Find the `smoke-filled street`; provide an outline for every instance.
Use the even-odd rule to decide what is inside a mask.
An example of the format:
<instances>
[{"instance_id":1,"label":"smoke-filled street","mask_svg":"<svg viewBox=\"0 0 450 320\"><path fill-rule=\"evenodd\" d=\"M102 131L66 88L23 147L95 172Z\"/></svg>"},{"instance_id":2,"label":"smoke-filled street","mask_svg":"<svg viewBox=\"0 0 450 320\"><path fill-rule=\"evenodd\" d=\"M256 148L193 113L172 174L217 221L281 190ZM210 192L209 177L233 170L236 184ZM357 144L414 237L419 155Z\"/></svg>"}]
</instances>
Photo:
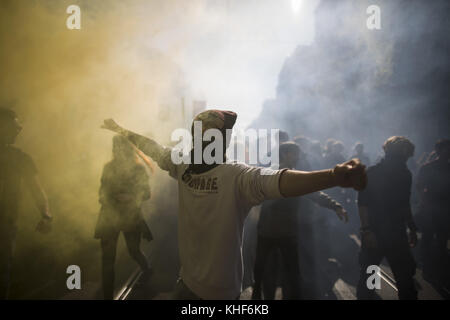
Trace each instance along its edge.
<instances>
[{"instance_id":1,"label":"smoke-filled street","mask_svg":"<svg viewBox=\"0 0 450 320\"><path fill-rule=\"evenodd\" d=\"M267 301L286 300L444 300L450 299L450 212L449 208L450 168L450 37L450 2L445 0L339 0L107 0L1 0L0 5L0 300L111 300L248 301L255 311ZM179 315L201 315L196 310L181 304Z\"/></svg>"}]
</instances>

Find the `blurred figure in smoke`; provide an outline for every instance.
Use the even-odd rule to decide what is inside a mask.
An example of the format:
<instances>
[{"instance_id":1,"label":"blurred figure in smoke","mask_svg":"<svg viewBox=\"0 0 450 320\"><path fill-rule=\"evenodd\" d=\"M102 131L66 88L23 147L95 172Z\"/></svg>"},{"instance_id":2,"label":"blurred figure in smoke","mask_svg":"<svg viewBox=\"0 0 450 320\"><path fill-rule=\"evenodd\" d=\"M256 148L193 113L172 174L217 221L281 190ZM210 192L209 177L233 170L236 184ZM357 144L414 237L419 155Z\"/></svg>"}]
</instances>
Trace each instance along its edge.
<instances>
[{"instance_id":1,"label":"blurred figure in smoke","mask_svg":"<svg viewBox=\"0 0 450 320\"><path fill-rule=\"evenodd\" d=\"M410 202L412 175L406 164L407 160L413 156L415 147L406 137L394 136L386 140L383 146L385 157L377 164L367 169L368 181L367 188L359 193L358 204L361 223L361 235L362 245L360 255L360 278L357 290L357 299L369 299L374 298L375 292L367 288L367 268L372 265L378 265L385 256L394 274L398 290L399 299L417 299L417 292L415 288L413 277L415 273L416 265L410 248L415 246L417 241L417 229L412 216ZM407 226L410 231L407 235Z\"/></svg>"},{"instance_id":2,"label":"blurred figure in smoke","mask_svg":"<svg viewBox=\"0 0 450 320\"><path fill-rule=\"evenodd\" d=\"M294 142L298 145L300 154L299 153L298 161L297 165L295 167L296 169L304 171L308 171L312 170L310 159L310 148L311 142L309 138L302 136L298 136L294 138Z\"/></svg>"},{"instance_id":3,"label":"blurred figure in smoke","mask_svg":"<svg viewBox=\"0 0 450 320\"><path fill-rule=\"evenodd\" d=\"M38 224L36 229L42 233L47 233L51 231L51 225L52 217L50 213L47 199L37 176L37 170L31 157L14 146L15 141L22 128L17 119L15 112L9 109L4 108L0 108L0 299L7 299L9 291L12 263L17 230L18 207L22 192L22 184L26 185L30 191L37 207L43 217Z\"/></svg>"},{"instance_id":4,"label":"blurred figure in smoke","mask_svg":"<svg viewBox=\"0 0 450 320\"><path fill-rule=\"evenodd\" d=\"M318 170L322 168L323 168L323 161L322 148L320 142L315 140L311 142L310 149L310 153L309 153L311 169L314 170Z\"/></svg>"},{"instance_id":5,"label":"blurred figure in smoke","mask_svg":"<svg viewBox=\"0 0 450 320\"><path fill-rule=\"evenodd\" d=\"M425 164L420 168L417 180L417 188L419 193L421 213L424 215L427 222L422 234L421 251L424 262L423 271L426 276L430 279L432 274L437 273L440 285L450 286L448 274L447 273L449 269L449 258L447 244L450 237L450 200L449 196L450 184L450 139L445 139L437 141L435 148L436 158ZM437 246L438 255L432 255L434 238ZM437 268L432 268L435 263L437 261Z\"/></svg>"},{"instance_id":6,"label":"blurred figure in smoke","mask_svg":"<svg viewBox=\"0 0 450 320\"><path fill-rule=\"evenodd\" d=\"M336 165L337 163L341 163L345 161L345 158L343 154L344 149L344 145L341 141L337 141L333 139L328 139L327 142L324 158L324 163L326 167Z\"/></svg>"},{"instance_id":7,"label":"blurred figure in smoke","mask_svg":"<svg viewBox=\"0 0 450 320\"><path fill-rule=\"evenodd\" d=\"M179 201L178 228L179 251L181 264L180 278L175 288L174 299L238 299L242 289L242 239L244 222L251 208L267 200L289 197L296 197L336 186L364 189L366 182L365 167L356 159L336 166L332 169L309 172L285 169L275 170L226 161L226 150L230 141L231 132L237 117L236 113L230 111L208 110L197 115L193 120L201 123L201 130L196 130L193 122L192 129L194 139L189 161L174 162L171 158L180 152L160 145L155 141L132 132L121 127L111 119L105 121L103 127L126 137L142 151L156 161L161 169L168 171L169 175L177 180ZM212 156L213 151L216 157L211 163L208 158L195 156L194 149L200 149L202 155ZM209 131L215 133L213 141L203 140L203 135Z\"/></svg>"},{"instance_id":8,"label":"blurred figure in smoke","mask_svg":"<svg viewBox=\"0 0 450 320\"><path fill-rule=\"evenodd\" d=\"M135 150L133 145L125 138L121 136L114 136L113 141L113 158L103 169L99 194L99 200L101 208L95 231L95 238L101 239L102 259L102 279L104 299L113 299L114 285L114 266L116 254L117 243L120 232L123 232L129 254L139 265L144 274L142 278L147 279L151 272L146 258L140 248L141 236L148 241L154 239L142 215L141 206L143 201L150 199L149 177L145 167Z\"/></svg>"},{"instance_id":9,"label":"blurred figure in smoke","mask_svg":"<svg viewBox=\"0 0 450 320\"><path fill-rule=\"evenodd\" d=\"M323 156L324 158L328 156L332 151L332 147L336 140L332 138L330 138L326 140L323 152Z\"/></svg>"},{"instance_id":10,"label":"blurred figure in smoke","mask_svg":"<svg viewBox=\"0 0 450 320\"><path fill-rule=\"evenodd\" d=\"M350 158L357 158L359 159L368 166L370 165L370 160L367 154L365 153L364 152L364 146L362 143L358 142L357 142L354 147L354 155Z\"/></svg>"},{"instance_id":11,"label":"blurred figure in smoke","mask_svg":"<svg viewBox=\"0 0 450 320\"><path fill-rule=\"evenodd\" d=\"M258 235L254 274L255 283L254 283L252 299L260 300L262 297L262 288L264 288L264 299L274 299L275 295L275 286L268 284L276 282L276 269L267 277L263 278L269 258L277 257L275 251L280 250L282 258L282 263L284 267L283 295L283 299L300 299L300 270L299 266L298 221L298 215L301 204L300 203L302 198L308 199L316 203L322 207L335 211L340 220L348 220L347 213L340 204L321 192L315 192L300 198L293 198L265 201L262 206L258 226ZM281 144L279 149L280 165L280 169L286 168L291 169L296 168L302 155L301 150L297 144L293 142L286 142Z\"/></svg>"},{"instance_id":12,"label":"blurred figure in smoke","mask_svg":"<svg viewBox=\"0 0 450 320\"><path fill-rule=\"evenodd\" d=\"M300 135L298 136L296 136L293 140L300 148L303 151L307 153L311 150L309 150L311 144L311 140L307 137Z\"/></svg>"}]
</instances>

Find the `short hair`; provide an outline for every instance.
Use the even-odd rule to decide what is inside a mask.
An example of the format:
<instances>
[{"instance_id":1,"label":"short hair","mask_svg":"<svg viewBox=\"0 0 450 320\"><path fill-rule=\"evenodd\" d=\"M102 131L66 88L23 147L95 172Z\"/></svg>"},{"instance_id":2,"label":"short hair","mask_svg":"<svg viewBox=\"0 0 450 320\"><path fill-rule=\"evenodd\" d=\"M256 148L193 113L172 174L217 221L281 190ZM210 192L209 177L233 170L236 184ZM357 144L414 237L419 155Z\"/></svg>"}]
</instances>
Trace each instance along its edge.
<instances>
[{"instance_id":1,"label":"short hair","mask_svg":"<svg viewBox=\"0 0 450 320\"><path fill-rule=\"evenodd\" d=\"M279 131L279 135L278 137L280 142L284 143L285 142L289 141L289 135L286 131L280 130Z\"/></svg>"},{"instance_id":2,"label":"short hair","mask_svg":"<svg viewBox=\"0 0 450 320\"><path fill-rule=\"evenodd\" d=\"M324 149L328 152L332 150L331 149L333 145L336 141L334 138L330 138L326 140Z\"/></svg>"},{"instance_id":3,"label":"short hair","mask_svg":"<svg viewBox=\"0 0 450 320\"><path fill-rule=\"evenodd\" d=\"M364 147L364 146L361 142L357 142L357 144L356 142L353 148L355 150L359 147L365 148Z\"/></svg>"},{"instance_id":4,"label":"short hair","mask_svg":"<svg viewBox=\"0 0 450 320\"><path fill-rule=\"evenodd\" d=\"M16 112L11 109L3 107L0 107L0 119L2 120L6 119L7 120L13 120L17 118L17 116Z\"/></svg>"},{"instance_id":5,"label":"short hair","mask_svg":"<svg viewBox=\"0 0 450 320\"><path fill-rule=\"evenodd\" d=\"M301 149L300 149L299 145L292 141L286 141L288 142L281 143L279 147L279 153L280 157L284 156L288 153L291 152L295 152L299 154L301 153Z\"/></svg>"},{"instance_id":6,"label":"short hair","mask_svg":"<svg viewBox=\"0 0 450 320\"><path fill-rule=\"evenodd\" d=\"M332 148L338 152L343 152L345 148L343 142L342 142L338 140L333 143Z\"/></svg>"},{"instance_id":7,"label":"short hair","mask_svg":"<svg viewBox=\"0 0 450 320\"><path fill-rule=\"evenodd\" d=\"M441 154L443 150L450 147L450 139L441 139L436 142L435 147L436 152L439 156Z\"/></svg>"},{"instance_id":8,"label":"short hair","mask_svg":"<svg viewBox=\"0 0 450 320\"><path fill-rule=\"evenodd\" d=\"M414 155L415 146L414 145L410 140L403 136L392 136L385 141L383 145L383 149L386 155L403 155L408 157L408 158Z\"/></svg>"}]
</instances>

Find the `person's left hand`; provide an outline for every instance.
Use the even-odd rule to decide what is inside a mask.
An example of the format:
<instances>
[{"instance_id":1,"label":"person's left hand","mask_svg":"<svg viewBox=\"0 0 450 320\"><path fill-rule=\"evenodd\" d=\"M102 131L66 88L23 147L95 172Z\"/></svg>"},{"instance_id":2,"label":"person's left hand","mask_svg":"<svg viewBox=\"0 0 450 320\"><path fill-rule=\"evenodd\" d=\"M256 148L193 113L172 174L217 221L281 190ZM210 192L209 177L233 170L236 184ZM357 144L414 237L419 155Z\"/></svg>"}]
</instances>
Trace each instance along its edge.
<instances>
[{"instance_id":1,"label":"person's left hand","mask_svg":"<svg viewBox=\"0 0 450 320\"><path fill-rule=\"evenodd\" d=\"M412 248L416 247L418 238L417 236L417 232L412 230L409 230L408 237L409 235L409 244L411 248Z\"/></svg>"},{"instance_id":2,"label":"person's left hand","mask_svg":"<svg viewBox=\"0 0 450 320\"><path fill-rule=\"evenodd\" d=\"M39 222L36 227L36 231L37 231L43 234L47 234L51 232L52 228L52 221L48 219L42 218Z\"/></svg>"},{"instance_id":3,"label":"person's left hand","mask_svg":"<svg viewBox=\"0 0 450 320\"><path fill-rule=\"evenodd\" d=\"M338 207L335 211L335 212L339 219L345 222L346 224L348 221L348 215L346 210L342 207Z\"/></svg>"}]
</instances>

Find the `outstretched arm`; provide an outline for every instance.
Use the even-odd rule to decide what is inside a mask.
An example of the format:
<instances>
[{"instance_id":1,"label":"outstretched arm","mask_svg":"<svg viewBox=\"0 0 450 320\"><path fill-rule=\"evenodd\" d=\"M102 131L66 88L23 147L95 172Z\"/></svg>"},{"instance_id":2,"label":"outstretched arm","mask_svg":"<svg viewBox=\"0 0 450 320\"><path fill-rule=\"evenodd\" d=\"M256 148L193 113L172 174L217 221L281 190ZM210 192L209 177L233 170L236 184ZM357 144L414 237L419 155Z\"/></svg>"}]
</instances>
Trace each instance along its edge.
<instances>
[{"instance_id":1,"label":"outstretched arm","mask_svg":"<svg viewBox=\"0 0 450 320\"><path fill-rule=\"evenodd\" d=\"M155 141L147 137L140 135L129 130L125 129L120 126L112 119L104 120L104 125L103 123L102 128L112 131L125 137L139 149L152 158L153 160L158 161L160 155L164 148L164 147L159 144Z\"/></svg>"},{"instance_id":2,"label":"outstretched arm","mask_svg":"<svg viewBox=\"0 0 450 320\"><path fill-rule=\"evenodd\" d=\"M155 141L151 139L125 129L118 125L115 121L111 119L107 119L102 126L102 128L110 130L121 135L125 137L140 150L144 153L152 158L158 165L161 169L169 172L172 177L176 177L176 165L172 162L171 157L171 149L163 146L159 144Z\"/></svg>"},{"instance_id":3,"label":"outstretched arm","mask_svg":"<svg viewBox=\"0 0 450 320\"><path fill-rule=\"evenodd\" d=\"M335 211L335 212L340 220L344 220L344 222L348 222L348 216L346 211L340 203L330 197L326 194L322 192L317 192L306 195L307 198L322 207L325 208Z\"/></svg>"},{"instance_id":4,"label":"outstretched arm","mask_svg":"<svg viewBox=\"0 0 450 320\"><path fill-rule=\"evenodd\" d=\"M346 188L352 187L356 190L361 190L365 188L367 181L367 177L365 171L365 166L357 159L354 159L338 165L333 169L308 172L293 170L288 170L284 171L280 178L280 193L285 197L295 197L322 190L338 186Z\"/></svg>"}]
</instances>

